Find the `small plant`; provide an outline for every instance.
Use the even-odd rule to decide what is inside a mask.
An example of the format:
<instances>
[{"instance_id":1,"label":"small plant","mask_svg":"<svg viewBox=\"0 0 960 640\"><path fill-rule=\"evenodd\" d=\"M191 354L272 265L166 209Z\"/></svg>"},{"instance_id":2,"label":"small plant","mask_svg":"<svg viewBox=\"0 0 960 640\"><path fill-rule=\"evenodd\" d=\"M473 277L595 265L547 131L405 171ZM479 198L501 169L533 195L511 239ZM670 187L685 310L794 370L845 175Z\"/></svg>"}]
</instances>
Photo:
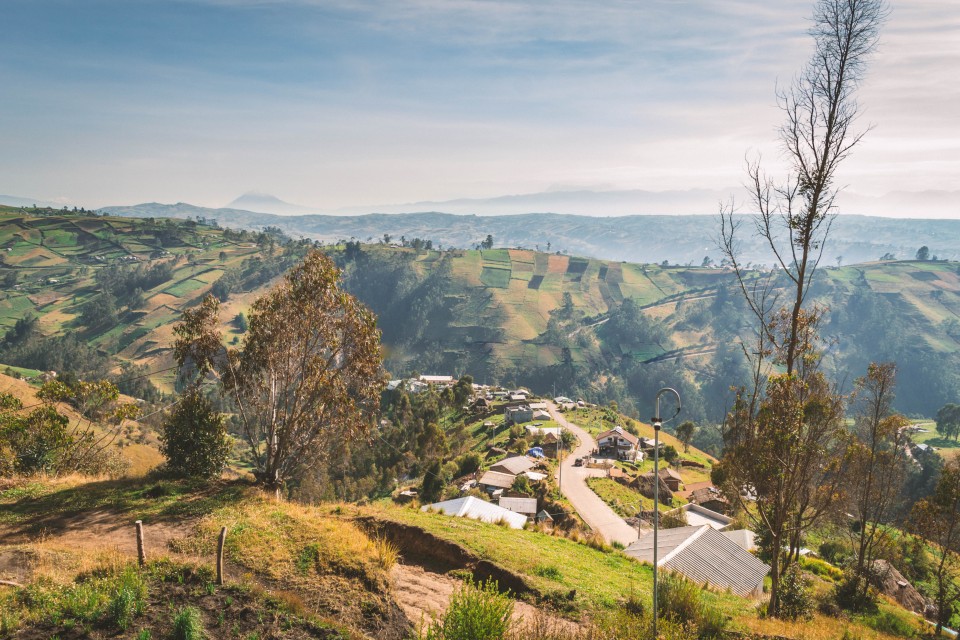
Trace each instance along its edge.
<instances>
[{"instance_id":1,"label":"small plant","mask_svg":"<svg viewBox=\"0 0 960 640\"><path fill-rule=\"evenodd\" d=\"M469 580L453 596L447 610L442 619L435 622L430 626L422 640L499 640L507 637L512 625L511 617L514 604L507 594L501 594L495 581L476 584Z\"/></svg>"},{"instance_id":2,"label":"small plant","mask_svg":"<svg viewBox=\"0 0 960 640\"><path fill-rule=\"evenodd\" d=\"M150 629L144 629L139 632L137 636L136 635L137 640L151 640L152 636Z\"/></svg>"},{"instance_id":3,"label":"small plant","mask_svg":"<svg viewBox=\"0 0 960 640\"><path fill-rule=\"evenodd\" d=\"M396 564L400 556L398 547L390 541L384 538L377 537L373 541L377 563L383 570L388 571Z\"/></svg>"},{"instance_id":4,"label":"small plant","mask_svg":"<svg viewBox=\"0 0 960 640\"><path fill-rule=\"evenodd\" d=\"M538 565L534 568L533 573L538 576L554 580L559 580L562 578L562 574L559 569L554 566L546 565Z\"/></svg>"},{"instance_id":5,"label":"small plant","mask_svg":"<svg viewBox=\"0 0 960 640\"><path fill-rule=\"evenodd\" d=\"M173 640L203 640L206 636L203 627L201 613L197 608L188 606L179 610L173 620L173 627L172 636Z\"/></svg>"}]
</instances>

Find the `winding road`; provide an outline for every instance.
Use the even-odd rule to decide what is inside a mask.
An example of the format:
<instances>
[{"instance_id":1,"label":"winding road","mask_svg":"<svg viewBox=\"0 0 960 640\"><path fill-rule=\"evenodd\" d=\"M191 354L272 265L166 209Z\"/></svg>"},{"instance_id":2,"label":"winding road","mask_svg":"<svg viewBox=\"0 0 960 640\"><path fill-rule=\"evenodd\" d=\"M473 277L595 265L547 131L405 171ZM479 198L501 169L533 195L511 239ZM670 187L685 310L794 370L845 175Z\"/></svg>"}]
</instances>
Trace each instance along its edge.
<instances>
[{"instance_id":1,"label":"winding road","mask_svg":"<svg viewBox=\"0 0 960 640\"><path fill-rule=\"evenodd\" d=\"M580 442L579 446L562 461L557 474L562 494L568 499L576 511L591 528L601 533L608 543L618 542L626 546L637 540L638 536L637 530L630 526L591 490L586 482L588 477L602 477L606 475L605 470L573 466L576 458L589 455L596 447L595 439L585 430L566 419L553 402L547 402L548 410L553 420L576 435Z\"/></svg>"}]
</instances>

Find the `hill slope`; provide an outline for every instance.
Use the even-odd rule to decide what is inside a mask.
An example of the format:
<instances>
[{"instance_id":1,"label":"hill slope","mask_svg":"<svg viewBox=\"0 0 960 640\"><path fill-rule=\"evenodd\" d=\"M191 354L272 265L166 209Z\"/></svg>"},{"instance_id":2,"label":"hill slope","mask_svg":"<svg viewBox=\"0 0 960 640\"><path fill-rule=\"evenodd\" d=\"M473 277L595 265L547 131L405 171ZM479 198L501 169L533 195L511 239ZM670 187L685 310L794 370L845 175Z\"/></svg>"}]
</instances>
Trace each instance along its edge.
<instances>
[{"instance_id":1,"label":"hill slope","mask_svg":"<svg viewBox=\"0 0 960 640\"><path fill-rule=\"evenodd\" d=\"M729 388L745 376L738 341L750 331L751 322L731 273L721 269L635 264L515 249L428 251L377 244L326 248L345 270L345 285L377 313L387 349L387 367L395 374L429 371L473 375L479 381L525 383L542 392L582 393L601 401L617 400L629 413L640 409L644 394L668 381L681 387L689 417L719 419L729 400ZM37 314L42 334L75 337L118 361L145 366L164 389L172 389L171 326L180 313L214 289L227 299L223 319L226 324L288 267L295 263L311 243L285 242L277 233L236 232L187 221L64 215L58 211L30 213L8 208L0 212L0 273L7 284L0 300L0 331L10 330L27 312ZM960 281L955 263L905 261L822 268L811 292L828 309L823 329L829 343L827 364L836 380L853 380L871 360L896 360L901 367L900 410L929 415L959 395ZM4 363L47 369L61 368L49 358L10 360ZM231 325L227 339L239 339L240 329Z\"/></svg>"}]
</instances>

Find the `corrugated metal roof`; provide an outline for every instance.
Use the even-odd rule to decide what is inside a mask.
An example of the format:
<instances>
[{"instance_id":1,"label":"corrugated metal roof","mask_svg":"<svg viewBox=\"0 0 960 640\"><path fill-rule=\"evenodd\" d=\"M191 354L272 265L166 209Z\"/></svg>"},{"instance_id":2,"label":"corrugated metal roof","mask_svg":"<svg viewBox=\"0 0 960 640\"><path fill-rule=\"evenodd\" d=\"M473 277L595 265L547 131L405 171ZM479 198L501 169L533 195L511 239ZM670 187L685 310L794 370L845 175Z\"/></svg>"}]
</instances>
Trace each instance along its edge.
<instances>
[{"instance_id":1,"label":"corrugated metal roof","mask_svg":"<svg viewBox=\"0 0 960 640\"><path fill-rule=\"evenodd\" d=\"M499 506L520 514L531 515L537 513L537 498L506 497L499 498Z\"/></svg>"},{"instance_id":2,"label":"corrugated metal roof","mask_svg":"<svg viewBox=\"0 0 960 640\"><path fill-rule=\"evenodd\" d=\"M524 516L502 507L471 496L454 499L433 504L422 507L421 512L430 509L453 516L469 518L489 523L495 523L503 520L512 528L521 530L528 519Z\"/></svg>"},{"instance_id":3,"label":"corrugated metal roof","mask_svg":"<svg viewBox=\"0 0 960 640\"><path fill-rule=\"evenodd\" d=\"M507 473L492 471L488 471L482 475L478 482L481 485L490 486L500 488L509 488L512 486L515 479L515 475Z\"/></svg>"},{"instance_id":4,"label":"corrugated metal roof","mask_svg":"<svg viewBox=\"0 0 960 640\"><path fill-rule=\"evenodd\" d=\"M757 593L762 589L763 578L770 569L767 565L722 534L707 525L668 529L660 532L658 541L659 563L660 568L677 571L699 585L706 582L715 587L729 588L735 593L745 596ZM642 561L652 562L653 536L651 532L626 548L625 553Z\"/></svg>"},{"instance_id":5,"label":"corrugated metal roof","mask_svg":"<svg viewBox=\"0 0 960 640\"><path fill-rule=\"evenodd\" d=\"M491 471L510 474L517 475L534 467L537 463L525 456L515 456L503 460L491 466Z\"/></svg>"}]
</instances>

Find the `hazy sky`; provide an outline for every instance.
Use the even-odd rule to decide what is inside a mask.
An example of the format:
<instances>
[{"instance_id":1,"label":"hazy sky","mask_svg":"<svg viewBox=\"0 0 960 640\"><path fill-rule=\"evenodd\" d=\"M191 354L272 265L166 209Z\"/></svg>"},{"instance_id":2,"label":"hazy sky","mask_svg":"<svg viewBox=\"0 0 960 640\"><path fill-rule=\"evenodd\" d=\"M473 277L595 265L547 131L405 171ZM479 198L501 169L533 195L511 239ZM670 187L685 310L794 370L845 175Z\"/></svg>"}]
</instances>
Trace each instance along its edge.
<instances>
[{"instance_id":1,"label":"hazy sky","mask_svg":"<svg viewBox=\"0 0 960 640\"><path fill-rule=\"evenodd\" d=\"M222 206L245 191L260 190L291 202L331 209L343 206L489 196L563 189L713 189L737 186L742 180L744 154L754 149L776 162L775 131L781 120L773 99L776 82L787 83L809 56L808 19L812 2L788 0L605 1L333 0L1 0L0 9L0 193L95 206L153 201ZM860 99L874 128L839 177L856 194L877 195L896 190L960 190L960 0L896 0Z\"/></svg>"}]
</instances>

